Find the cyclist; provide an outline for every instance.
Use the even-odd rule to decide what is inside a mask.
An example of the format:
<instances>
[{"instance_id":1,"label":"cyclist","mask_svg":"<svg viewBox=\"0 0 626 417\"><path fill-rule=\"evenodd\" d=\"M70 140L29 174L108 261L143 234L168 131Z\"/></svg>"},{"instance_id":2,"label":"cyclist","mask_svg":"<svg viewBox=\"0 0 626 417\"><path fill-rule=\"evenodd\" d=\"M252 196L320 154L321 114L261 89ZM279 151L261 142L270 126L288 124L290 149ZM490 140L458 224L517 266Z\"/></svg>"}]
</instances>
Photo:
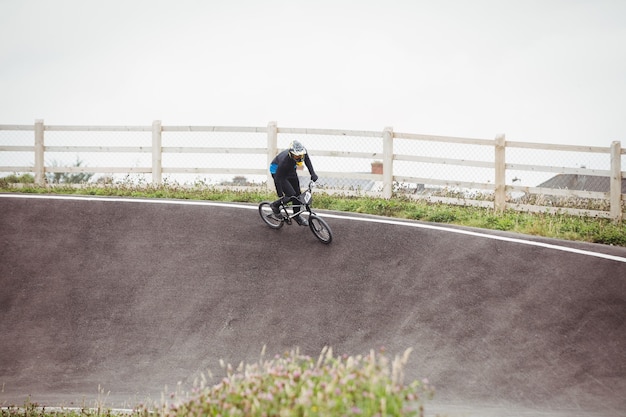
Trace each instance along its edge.
<instances>
[{"instance_id":1,"label":"cyclist","mask_svg":"<svg viewBox=\"0 0 626 417\"><path fill-rule=\"evenodd\" d=\"M314 170L310 159L306 149L299 141L295 140L290 143L289 148L279 153L272 161L270 165L270 172L274 180L276 191L279 199L270 204L273 212L276 216L280 216L279 203L287 204L294 197L300 195L300 185L296 169L306 164L308 170L311 176L311 181L316 182L318 177ZM308 221L297 215L294 218L299 225L308 226ZM300 211L300 207L294 207L294 215Z\"/></svg>"}]
</instances>

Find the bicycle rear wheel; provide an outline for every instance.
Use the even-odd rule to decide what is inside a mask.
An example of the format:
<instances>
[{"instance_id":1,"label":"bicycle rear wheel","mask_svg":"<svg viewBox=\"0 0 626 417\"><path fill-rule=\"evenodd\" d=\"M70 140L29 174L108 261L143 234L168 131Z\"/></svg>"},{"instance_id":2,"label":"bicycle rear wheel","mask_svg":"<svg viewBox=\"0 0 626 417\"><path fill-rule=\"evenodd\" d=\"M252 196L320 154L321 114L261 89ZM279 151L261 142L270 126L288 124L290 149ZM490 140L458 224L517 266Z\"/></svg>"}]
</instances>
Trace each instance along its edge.
<instances>
[{"instance_id":1,"label":"bicycle rear wheel","mask_svg":"<svg viewBox=\"0 0 626 417\"><path fill-rule=\"evenodd\" d=\"M310 228L314 235L323 243L327 244L331 243L332 239L332 232L328 224L321 218L314 214L311 214L308 219Z\"/></svg>"},{"instance_id":2,"label":"bicycle rear wheel","mask_svg":"<svg viewBox=\"0 0 626 417\"><path fill-rule=\"evenodd\" d=\"M259 204L259 213L263 221L270 227L274 229L278 229L283 226L284 222L276 217L276 216L273 212L269 202L266 201Z\"/></svg>"}]
</instances>

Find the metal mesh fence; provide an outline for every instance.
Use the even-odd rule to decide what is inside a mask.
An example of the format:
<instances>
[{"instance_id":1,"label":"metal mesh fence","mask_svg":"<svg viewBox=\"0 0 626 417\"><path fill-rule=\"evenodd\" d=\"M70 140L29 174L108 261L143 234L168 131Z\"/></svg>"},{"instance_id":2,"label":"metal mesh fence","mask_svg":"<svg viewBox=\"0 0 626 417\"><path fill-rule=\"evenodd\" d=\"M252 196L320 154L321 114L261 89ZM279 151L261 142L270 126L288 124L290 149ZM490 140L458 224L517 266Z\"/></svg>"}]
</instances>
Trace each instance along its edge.
<instances>
[{"instance_id":1,"label":"metal mesh fence","mask_svg":"<svg viewBox=\"0 0 626 417\"><path fill-rule=\"evenodd\" d=\"M242 185L256 185L264 183L267 179L265 172L267 168L267 132L201 131L165 131L162 135L162 145L164 152L162 156L162 165L166 178L180 183ZM166 173L172 169L197 172L181 173ZM250 169L264 172L257 174L247 174L243 172ZM216 172L201 172L203 171L218 171Z\"/></svg>"},{"instance_id":2,"label":"metal mesh fence","mask_svg":"<svg viewBox=\"0 0 626 417\"><path fill-rule=\"evenodd\" d=\"M34 144L34 132L31 130L0 130L0 146L19 146L32 147ZM33 151L8 151L4 152L0 152L0 166L21 167L34 167L35 161L35 155ZM16 172L15 173L21 174L24 172Z\"/></svg>"},{"instance_id":3,"label":"metal mesh fence","mask_svg":"<svg viewBox=\"0 0 626 417\"><path fill-rule=\"evenodd\" d=\"M162 149L160 156L163 183L209 185L263 185L268 179L268 132L266 128L190 127L163 127L160 138ZM465 198L492 199L496 183L495 164L496 140L452 138L396 133L393 140L393 191L423 196L442 195ZM585 198L607 200L611 162L608 147L570 147L509 142L505 149L506 174L505 185L510 189L506 201L518 203L523 202L555 206L561 203L555 199L547 200L532 194L546 194L545 190L538 192L532 189L575 190L576 193L554 193L566 197L567 204L571 205L571 194ZM89 177L91 182L104 181L128 181L134 183L153 183L152 127L98 127L46 126L44 134L46 177L65 167L80 167L83 172L97 171ZM313 129L277 128L276 144L278 153L287 148L292 140L300 140L308 150L315 169L320 177L319 186L328 189L382 193L383 187L384 132L368 132ZM6 172L19 174L20 168L32 172L35 164L35 130L29 126L0 126L0 164ZM606 209L606 201L601 204L588 204L584 207ZM622 171L626 166L626 154L621 154ZM307 180L310 173L305 169L299 174Z\"/></svg>"},{"instance_id":4,"label":"metal mesh fence","mask_svg":"<svg viewBox=\"0 0 626 417\"><path fill-rule=\"evenodd\" d=\"M112 168L132 168L125 173L113 172L99 172L93 175L90 181L100 181L127 180L133 182L145 182L151 179L151 175L145 172L150 172L152 163L151 151L152 141L150 131L101 131L51 130L45 132L45 146L50 149L45 152L45 166L50 167L83 167L91 169ZM97 147L96 151L90 151L84 148Z\"/></svg>"},{"instance_id":5,"label":"metal mesh fence","mask_svg":"<svg viewBox=\"0 0 626 417\"><path fill-rule=\"evenodd\" d=\"M474 166L462 165L476 163L485 165L489 163L493 166L494 158L494 145L489 146L473 144L438 142L434 141L396 138L394 142L394 154L418 157L422 160L414 161L398 160L394 161L394 176L415 178L422 184L416 188L416 192L427 193L438 192L445 189L459 190L468 188L472 186L457 186L458 183L493 184L495 175L493 167L486 166Z\"/></svg>"},{"instance_id":6,"label":"metal mesh fence","mask_svg":"<svg viewBox=\"0 0 626 417\"><path fill-rule=\"evenodd\" d=\"M329 134L315 133L279 133L277 142L279 151L286 149L293 140L298 140L306 147L311 159L314 168L319 177L318 184L321 188L356 191L380 191L381 187L380 182L364 177L372 173L372 164L382 161L383 148L381 132L380 137L368 136L364 133L354 133L349 135L338 132ZM309 174L305 168L300 175L308 179ZM361 157L354 157L356 154L366 154Z\"/></svg>"},{"instance_id":7,"label":"metal mesh fence","mask_svg":"<svg viewBox=\"0 0 626 417\"><path fill-rule=\"evenodd\" d=\"M605 152L534 149L521 148L513 146L506 149L506 159L508 168L506 172L506 183L515 187L517 191L512 192L509 199L511 203L536 205L540 206L573 208L583 210L610 210L610 205L606 197L610 188L610 179L611 159L610 154ZM515 169L518 165L532 165L532 169ZM588 192L581 195L569 195L567 191ZM625 156L621 154L621 161L622 171L624 166ZM624 193L626 183L622 180L622 193ZM550 191L533 191L534 188L546 189ZM624 212L624 199L620 203Z\"/></svg>"},{"instance_id":8,"label":"metal mesh fence","mask_svg":"<svg viewBox=\"0 0 626 417\"><path fill-rule=\"evenodd\" d=\"M582 175L591 175L596 171L606 171L610 170L610 157L608 153L581 152L531 149L511 147L507 147L506 152L506 163L512 165L532 165L558 168L562 171L569 169L580 169ZM551 171L543 171L539 168L532 170L517 170L512 168L507 170L507 184L510 184L529 187L540 187L544 183L560 173Z\"/></svg>"},{"instance_id":9,"label":"metal mesh fence","mask_svg":"<svg viewBox=\"0 0 626 417\"><path fill-rule=\"evenodd\" d=\"M162 165L164 172L179 169L188 173L172 173L163 175L182 182L203 181L209 183L231 182L236 177L248 183L262 183L267 179L267 132L219 131L167 131L162 132ZM416 180L425 186L423 191L453 186L456 182L493 184L495 172L493 167L467 166L462 164L476 162L494 164L494 146L398 138L393 138L394 176ZM327 187L373 190L379 188L375 181L358 178L373 172L373 165L382 161L383 149L382 132L352 133L306 133L291 128L293 132L279 132L277 139L278 151L286 149L292 140L299 140L307 147L314 163L315 171L331 173L322 179ZM73 166L94 167L125 167L150 169L152 162L152 134L150 130L138 131L109 131L45 130L45 165L49 167ZM577 169L585 175L593 175L597 171L609 171L611 159L607 153L533 149L507 146L506 151L506 185L538 187L559 174L558 170ZM0 130L0 146L33 146L35 133L31 130ZM34 166L34 152L24 151L0 152L0 166ZM264 172L259 174L241 174L237 172L252 169ZM521 164L537 166L531 170L514 169ZM402 160L402 156L417 157L418 161ZM90 153L84 147L94 147L98 150ZM541 170L541 165L558 169ZM622 166L626 165L626 156L622 155ZM213 173L197 172L203 170L218 171ZM111 174L99 173L95 178ZM354 154L366 154L355 158Z\"/></svg>"}]
</instances>

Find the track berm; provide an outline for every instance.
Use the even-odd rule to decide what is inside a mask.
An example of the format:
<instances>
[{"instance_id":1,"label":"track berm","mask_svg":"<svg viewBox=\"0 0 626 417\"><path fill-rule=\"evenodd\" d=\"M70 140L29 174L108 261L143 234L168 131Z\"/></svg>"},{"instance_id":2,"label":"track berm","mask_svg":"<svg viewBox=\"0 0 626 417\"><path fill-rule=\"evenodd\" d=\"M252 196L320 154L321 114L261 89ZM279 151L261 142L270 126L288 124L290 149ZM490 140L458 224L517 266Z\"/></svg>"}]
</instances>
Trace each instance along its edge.
<instances>
[{"instance_id":1,"label":"track berm","mask_svg":"<svg viewBox=\"0 0 626 417\"><path fill-rule=\"evenodd\" d=\"M107 392L107 406L128 407L150 398L159 399L166 386L173 389L180 380L187 385L208 369L219 375L219 362L257 361L264 344L268 353L281 353L298 346L305 355L317 356L324 346L331 346L336 354L360 355L383 346L392 355L413 347L406 380L428 378L436 390L434 401L425 405L450 417L482 415L532 415L532 411L573 416L626 416L626 262L453 232L449 231L384 223L365 216L335 214L326 218L335 235L332 245L322 245L307 229L295 226L272 231L259 219L256 207L113 199L65 199L0 197L0 405L21 404L28 398L40 404L69 405L96 397L99 388ZM480 230L493 235L547 242L626 258L625 248L526 237Z\"/></svg>"}]
</instances>

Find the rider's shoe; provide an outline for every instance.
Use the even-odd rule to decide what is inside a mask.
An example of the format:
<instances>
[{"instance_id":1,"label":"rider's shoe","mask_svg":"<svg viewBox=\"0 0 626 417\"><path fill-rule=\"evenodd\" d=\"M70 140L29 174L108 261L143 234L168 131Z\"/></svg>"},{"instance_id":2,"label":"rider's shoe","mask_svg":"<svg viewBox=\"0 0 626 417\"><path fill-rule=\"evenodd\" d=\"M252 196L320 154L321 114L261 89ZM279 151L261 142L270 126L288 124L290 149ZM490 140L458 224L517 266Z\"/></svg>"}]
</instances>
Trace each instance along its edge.
<instances>
[{"instance_id":1,"label":"rider's shoe","mask_svg":"<svg viewBox=\"0 0 626 417\"><path fill-rule=\"evenodd\" d=\"M299 225L302 226L307 226L309 225L308 221L300 216L293 217Z\"/></svg>"},{"instance_id":2,"label":"rider's shoe","mask_svg":"<svg viewBox=\"0 0 626 417\"><path fill-rule=\"evenodd\" d=\"M274 215L279 216L280 216L280 210L278 205L276 202L272 202L271 204L270 202L270 206L272 210Z\"/></svg>"}]
</instances>

